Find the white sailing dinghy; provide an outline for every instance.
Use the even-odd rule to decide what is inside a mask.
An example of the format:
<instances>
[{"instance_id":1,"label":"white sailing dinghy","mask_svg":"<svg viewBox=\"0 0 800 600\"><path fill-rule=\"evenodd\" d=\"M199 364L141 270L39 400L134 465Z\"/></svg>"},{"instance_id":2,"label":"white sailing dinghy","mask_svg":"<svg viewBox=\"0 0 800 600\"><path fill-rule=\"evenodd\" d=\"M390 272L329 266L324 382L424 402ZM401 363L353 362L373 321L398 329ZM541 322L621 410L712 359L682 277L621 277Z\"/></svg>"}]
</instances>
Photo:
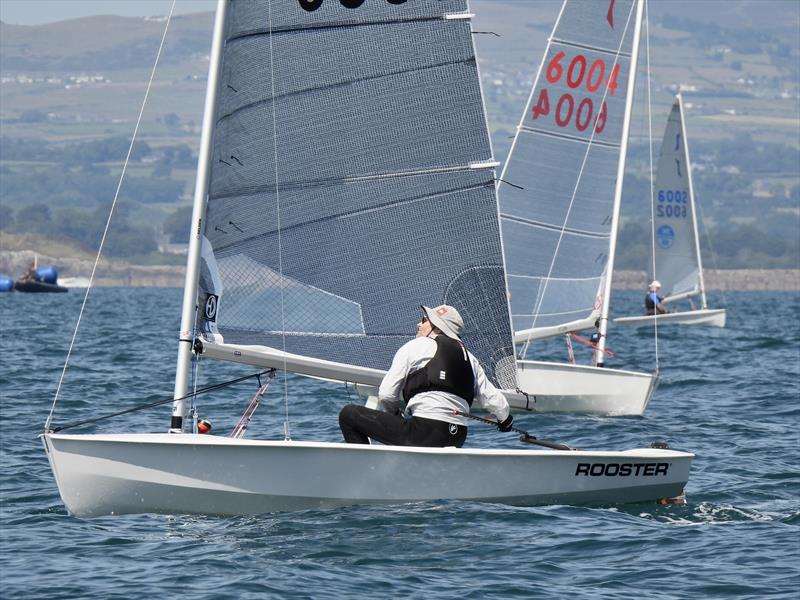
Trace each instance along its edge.
<instances>
[{"instance_id":1,"label":"white sailing dinghy","mask_svg":"<svg viewBox=\"0 0 800 600\"><path fill-rule=\"evenodd\" d=\"M594 328L597 322L600 336L594 355L594 366L536 360L518 360L518 387L528 395L509 399L515 407L538 412L572 412L609 415L642 415L656 387L656 374L605 368L606 336L620 206L643 11L642 1L588 2L565 0L554 28L519 125L498 186L502 231L515 342L523 345L523 356L531 342Z\"/></svg>"},{"instance_id":2,"label":"white sailing dinghy","mask_svg":"<svg viewBox=\"0 0 800 600\"><path fill-rule=\"evenodd\" d=\"M456 499L514 504L639 502L677 496L686 484L693 454L654 447L619 451L400 447L291 440L286 420L284 440L254 440L197 433L196 416L185 407L192 348L208 358L268 366L311 376L375 385L399 344L409 339L422 302L456 305L466 323L466 341L496 385L515 389L514 354L504 279L494 171L466 0L366 3L313 0L221 0L217 9L188 261L171 428L169 433L65 434L48 422L43 440L62 499L71 513L80 516L147 512L227 515L369 504Z\"/></svg>"},{"instance_id":3,"label":"white sailing dinghy","mask_svg":"<svg viewBox=\"0 0 800 600\"><path fill-rule=\"evenodd\" d=\"M726 309L709 309L706 297L700 248L698 225L682 99L678 93L669 115L660 154L655 182L654 213L654 263L655 275L662 284L661 290L665 296L662 302L668 303L700 296L701 307L695 310L677 311L664 314L615 318L614 323L625 325L653 325L657 319L659 325L674 324L725 327Z\"/></svg>"}]
</instances>

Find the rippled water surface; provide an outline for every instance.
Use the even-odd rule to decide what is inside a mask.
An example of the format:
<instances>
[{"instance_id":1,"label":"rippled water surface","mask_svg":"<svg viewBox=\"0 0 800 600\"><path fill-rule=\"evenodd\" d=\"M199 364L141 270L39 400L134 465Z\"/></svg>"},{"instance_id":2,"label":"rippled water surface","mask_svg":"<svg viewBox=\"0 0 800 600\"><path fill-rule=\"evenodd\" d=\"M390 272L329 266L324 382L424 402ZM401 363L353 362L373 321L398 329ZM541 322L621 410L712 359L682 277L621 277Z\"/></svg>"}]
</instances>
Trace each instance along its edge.
<instances>
[{"instance_id":1,"label":"rippled water surface","mask_svg":"<svg viewBox=\"0 0 800 600\"><path fill-rule=\"evenodd\" d=\"M800 307L796 293L728 293L728 326L724 329L697 327L661 328L657 350L662 380L644 418L519 415L517 424L537 435L587 449L625 449L659 439L696 453L685 506L629 505L611 508L549 507L525 508L465 502L437 502L388 507L362 507L232 518L139 515L85 520L69 516L62 504L38 436L47 417L80 306L82 291L61 295L0 294L3 334L0 338L1 449L0 598L135 598L188 596L195 600L223 598L795 598L800 584ZM55 413L58 424L169 397L172 389L181 292L177 290L93 289ZM293 439L339 440L336 413L356 395L343 386L293 378L275 381L248 435L279 439L287 400ZM610 346L618 355L609 366L653 371L657 358L651 330L611 329ZM210 417L217 431L230 430L255 390L250 382L202 397L201 413ZM169 422L169 404L83 428L87 431L165 431ZM515 446L517 440L476 424L471 430L468 446ZM201 385L248 373L248 368L204 363L199 367ZM642 294L619 292L615 299L615 316L638 313ZM589 351L578 344L574 350L580 362L588 362ZM561 343L545 348L556 357L567 357Z\"/></svg>"}]
</instances>

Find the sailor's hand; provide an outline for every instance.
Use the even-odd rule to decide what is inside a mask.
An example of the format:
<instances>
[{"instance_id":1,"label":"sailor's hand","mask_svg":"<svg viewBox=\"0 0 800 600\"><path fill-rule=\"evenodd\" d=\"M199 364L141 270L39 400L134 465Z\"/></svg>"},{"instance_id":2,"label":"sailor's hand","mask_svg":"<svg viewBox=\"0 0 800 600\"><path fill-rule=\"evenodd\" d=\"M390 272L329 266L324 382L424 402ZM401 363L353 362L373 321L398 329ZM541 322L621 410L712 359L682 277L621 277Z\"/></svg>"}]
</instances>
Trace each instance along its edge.
<instances>
[{"instance_id":1,"label":"sailor's hand","mask_svg":"<svg viewBox=\"0 0 800 600\"><path fill-rule=\"evenodd\" d=\"M509 432L512 428L513 417L510 413L505 420L498 422L498 428L500 432Z\"/></svg>"}]
</instances>

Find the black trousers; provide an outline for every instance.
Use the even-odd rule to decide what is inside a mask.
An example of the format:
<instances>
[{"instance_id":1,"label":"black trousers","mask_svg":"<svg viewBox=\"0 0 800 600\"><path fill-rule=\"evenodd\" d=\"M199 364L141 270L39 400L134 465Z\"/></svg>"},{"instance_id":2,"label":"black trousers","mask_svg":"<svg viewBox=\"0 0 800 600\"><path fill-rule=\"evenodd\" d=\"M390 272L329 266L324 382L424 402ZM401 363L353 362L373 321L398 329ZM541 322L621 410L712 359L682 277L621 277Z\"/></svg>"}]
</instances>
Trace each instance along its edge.
<instances>
[{"instance_id":1,"label":"black trousers","mask_svg":"<svg viewBox=\"0 0 800 600\"><path fill-rule=\"evenodd\" d=\"M388 445L434 447L462 447L467 435L467 427L448 423L443 421L417 417L406 419L401 415L395 415L382 411L371 409L361 405L349 404L342 409L339 415L339 424L346 442L368 444L370 438Z\"/></svg>"}]
</instances>

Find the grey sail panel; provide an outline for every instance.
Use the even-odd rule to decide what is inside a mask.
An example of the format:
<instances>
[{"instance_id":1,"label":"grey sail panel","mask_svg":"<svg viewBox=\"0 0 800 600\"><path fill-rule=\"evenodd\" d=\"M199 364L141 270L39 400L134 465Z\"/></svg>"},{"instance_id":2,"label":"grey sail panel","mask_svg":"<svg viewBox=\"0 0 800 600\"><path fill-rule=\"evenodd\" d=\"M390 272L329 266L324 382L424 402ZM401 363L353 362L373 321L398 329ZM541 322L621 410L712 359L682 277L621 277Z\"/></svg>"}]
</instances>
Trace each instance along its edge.
<instances>
[{"instance_id":1,"label":"grey sail panel","mask_svg":"<svg viewBox=\"0 0 800 600\"><path fill-rule=\"evenodd\" d=\"M654 189L655 276L662 283L661 294L665 297L699 290L699 268L694 235L695 227L689 178L687 156L683 137L682 116L679 102L675 100L669 115L658 162Z\"/></svg>"},{"instance_id":2,"label":"grey sail panel","mask_svg":"<svg viewBox=\"0 0 800 600\"><path fill-rule=\"evenodd\" d=\"M609 250L616 172L618 164L634 30L634 0L607 2L566 0L548 45L540 72L527 105L499 187L501 218L514 331L525 331L581 321L589 322L598 315Z\"/></svg>"},{"instance_id":3,"label":"grey sail panel","mask_svg":"<svg viewBox=\"0 0 800 600\"><path fill-rule=\"evenodd\" d=\"M469 167L492 159L468 20L442 18L467 9L464 0L407 3L369 2L350 9L337 2L322 2L317 10L305 11L297 1L231 1L223 58L205 236L212 253L201 269L201 299L218 295L218 311L201 325L230 343L265 345L306 356L372 368L387 368L396 349L414 335L420 304L453 304L465 318L465 341L497 384L514 385L513 352L505 286L493 169Z\"/></svg>"}]
</instances>

